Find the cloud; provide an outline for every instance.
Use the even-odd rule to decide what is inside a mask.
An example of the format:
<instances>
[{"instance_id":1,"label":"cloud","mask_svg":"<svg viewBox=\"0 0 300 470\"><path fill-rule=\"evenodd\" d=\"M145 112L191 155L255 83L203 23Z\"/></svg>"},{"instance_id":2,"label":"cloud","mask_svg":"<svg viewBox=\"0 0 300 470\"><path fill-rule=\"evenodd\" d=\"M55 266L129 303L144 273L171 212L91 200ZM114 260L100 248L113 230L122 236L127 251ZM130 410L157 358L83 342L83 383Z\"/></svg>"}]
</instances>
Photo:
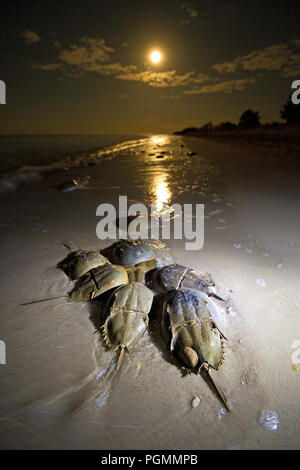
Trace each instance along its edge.
<instances>
[{"instance_id":1,"label":"cloud","mask_svg":"<svg viewBox=\"0 0 300 470\"><path fill-rule=\"evenodd\" d=\"M26 45L29 45L40 42L41 40L40 36L37 33L30 30L25 30L21 35L22 39L23 38Z\"/></svg>"},{"instance_id":2,"label":"cloud","mask_svg":"<svg viewBox=\"0 0 300 470\"><path fill-rule=\"evenodd\" d=\"M177 94L173 94L167 95L163 94L165 95L160 95L160 98L167 99L178 99L183 95Z\"/></svg>"},{"instance_id":3,"label":"cloud","mask_svg":"<svg viewBox=\"0 0 300 470\"><path fill-rule=\"evenodd\" d=\"M192 18L196 18L198 15L198 11L194 8L192 7L190 3L184 3L180 5L180 9L184 11L185 17L182 22L188 24Z\"/></svg>"},{"instance_id":4,"label":"cloud","mask_svg":"<svg viewBox=\"0 0 300 470\"><path fill-rule=\"evenodd\" d=\"M93 64L105 62L109 60L112 53L114 53L114 49L106 45L105 39L100 39L88 37L82 37L80 45L72 45L68 48L60 50L58 58L64 63L66 64L78 66L93 65Z\"/></svg>"},{"instance_id":5,"label":"cloud","mask_svg":"<svg viewBox=\"0 0 300 470\"><path fill-rule=\"evenodd\" d=\"M300 40L295 39L288 44L279 44L266 47L260 50L253 51L243 56L238 56L233 60L214 65L208 73L197 73L193 71L179 73L175 70L156 71L145 67L120 63L116 58L116 51L101 38L85 36L80 39L77 44L73 44L65 47L58 41L55 42L56 59L48 63L31 65L32 68L44 71L60 71L60 77L78 78L91 73L115 78L123 81L138 82L154 88L181 88L184 95L193 95L213 93L230 93L243 90L257 81L258 77L257 71L279 71L285 77L300 75ZM220 78L221 74L231 74L236 75L229 79ZM243 71L243 77L239 76L239 71ZM178 93L176 89L174 95Z\"/></svg>"},{"instance_id":6,"label":"cloud","mask_svg":"<svg viewBox=\"0 0 300 470\"><path fill-rule=\"evenodd\" d=\"M295 77L295 76L299 77L300 75L300 53L295 53L291 55L290 55L288 63L284 66L282 72L285 77ZM299 42L299 50L300 48L300 40Z\"/></svg>"},{"instance_id":7,"label":"cloud","mask_svg":"<svg viewBox=\"0 0 300 470\"><path fill-rule=\"evenodd\" d=\"M253 84L257 81L253 78L247 78L245 79L237 79L219 82L210 83L199 88L188 90L183 91L183 93L188 95L195 94L204 94L221 92L230 93L234 91L240 91L246 88L246 85Z\"/></svg>"},{"instance_id":8,"label":"cloud","mask_svg":"<svg viewBox=\"0 0 300 470\"><path fill-rule=\"evenodd\" d=\"M116 77L122 80L136 81L140 81L153 87L182 87L197 83L201 81L201 77L194 74L194 72L189 72L182 75L178 74L175 70L172 70L163 72L141 71L136 70L130 71L122 70Z\"/></svg>"},{"instance_id":9,"label":"cloud","mask_svg":"<svg viewBox=\"0 0 300 470\"><path fill-rule=\"evenodd\" d=\"M113 77L120 80L141 82L151 87L158 88L185 88L183 94L200 94L222 92L229 93L236 90L243 90L249 83L254 83L255 79L238 79L219 82L212 78L207 74L191 72L180 74L174 70L170 70L158 72L151 70L143 70L134 65L122 65L120 62L114 61L115 50L111 47L107 45L104 39L87 37L83 37L78 44L74 44L64 49L58 42L58 61L53 63L38 65L33 65L32 68L49 71L61 70L66 77L78 78L87 73L95 73ZM179 96L174 94L172 97Z\"/></svg>"},{"instance_id":10,"label":"cloud","mask_svg":"<svg viewBox=\"0 0 300 470\"><path fill-rule=\"evenodd\" d=\"M188 72L184 74L178 74L175 70L171 70L160 72L155 72L151 70L142 70L134 65L124 65L113 60L115 51L113 48L107 45L104 39L87 37L83 37L78 45L74 44L66 48L61 47L59 42L56 44L58 48L58 61L55 63L43 64L39 65L35 64L32 68L48 71L60 69L66 76L79 77L87 73L96 73L114 77L121 80L136 81L144 83L152 87L182 87L192 85L196 85L209 79L208 75L200 74L195 74L195 72Z\"/></svg>"},{"instance_id":11,"label":"cloud","mask_svg":"<svg viewBox=\"0 0 300 470\"><path fill-rule=\"evenodd\" d=\"M235 60L231 62L226 62L219 64L215 64L212 68L221 74L226 73L231 73L235 71L238 67L236 60Z\"/></svg>"},{"instance_id":12,"label":"cloud","mask_svg":"<svg viewBox=\"0 0 300 470\"><path fill-rule=\"evenodd\" d=\"M290 76L297 75L300 64L300 55L296 53L297 49L300 49L300 40L296 39L289 44L279 44L266 47L260 50L252 51L246 55L242 56L239 56L233 60L214 65L212 68L221 74L226 73L231 73L241 69L248 71L256 71L260 70L271 71L281 71L284 76Z\"/></svg>"},{"instance_id":13,"label":"cloud","mask_svg":"<svg viewBox=\"0 0 300 470\"><path fill-rule=\"evenodd\" d=\"M57 63L47 63L49 64L31 65L32 70L33 69L38 69L44 71L53 71L57 70L61 68L61 64Z\"/></svg>"}]
</instances>

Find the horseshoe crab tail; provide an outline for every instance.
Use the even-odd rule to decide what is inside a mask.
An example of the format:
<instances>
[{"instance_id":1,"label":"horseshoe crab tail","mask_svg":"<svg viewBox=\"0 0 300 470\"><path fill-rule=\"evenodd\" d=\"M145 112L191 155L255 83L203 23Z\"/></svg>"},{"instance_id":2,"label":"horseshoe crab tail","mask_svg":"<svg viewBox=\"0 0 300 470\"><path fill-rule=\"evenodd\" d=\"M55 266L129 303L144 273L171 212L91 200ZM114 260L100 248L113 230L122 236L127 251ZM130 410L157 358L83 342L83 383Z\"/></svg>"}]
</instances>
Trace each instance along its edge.
<instances>
[{"instance_id":1,"label":"horseshoe crab tail","mask_svg":"<svg viewBox=\"0 0 300 470\"><path fill-rule=\"evenodd\" d=\"M114 384L118 376L119 371L122 365L125 351L125 346L121 344L118 357L116 367L115 374L113 380L113 382Z\"/></svg>"},{"instance_id":2,"label":"horseshoe crab tail","mask_svg":"<svg viewBox=\"0 0 300 470\"><path fill-rule=\"evenodd\" d=\"M205 371L207 379L210 384L215 391L216 394L225 407L228 412L230 412L230 410L228 406L227 401L223 393L216 384L210 374L209 369L210 368L203 367L204 372Z\"/></svg>"},{"instance_id":3,"label":"horseshoe crab tail","mask_svg":"<svg viewBox=\"0 0 300 470\"><path fill-rule=\"evenodd\" d=\"M63 243L61 244L71 252L72 250L72 248L70 247L71 246L66 243Z\"/></svg>"},{"instance_id":4,"label":"horseshoe crab tail","mask_svg":"<svg viewBox=\"0 0 300 470\"><path fill-rule=\"evenodd\" d=\"M117 372L120 370L123 360L125 351L125 348L122 344L121 346L117 362L117 368L116 366Z\"/></svg>"},{"instance_id":5,"label":"horseshoe crab tail","mask_svg":"<svg viewBox=\"0 0 300 470\"><path fill-rule=\"evenodd\" d=\"M216 294L212 292L211 291L208 295L209 297L213 297L220 301L225 302L225 299L222 298Z\"/></svg>"},{"instance_id":6,"label":"horseshoe crab tail","mask_svg":"<svg viewBox=\"0 0 300 470\"><path fill-rule=\"evenodd\" d=\"M28 302L24 303L19 304L22 306L38 303L46 301L58 299L63 298L67 298L70 296L66 295L62 295L64 296L49 297L51 298L42 299Z\"/></svg>"}]
</instances>

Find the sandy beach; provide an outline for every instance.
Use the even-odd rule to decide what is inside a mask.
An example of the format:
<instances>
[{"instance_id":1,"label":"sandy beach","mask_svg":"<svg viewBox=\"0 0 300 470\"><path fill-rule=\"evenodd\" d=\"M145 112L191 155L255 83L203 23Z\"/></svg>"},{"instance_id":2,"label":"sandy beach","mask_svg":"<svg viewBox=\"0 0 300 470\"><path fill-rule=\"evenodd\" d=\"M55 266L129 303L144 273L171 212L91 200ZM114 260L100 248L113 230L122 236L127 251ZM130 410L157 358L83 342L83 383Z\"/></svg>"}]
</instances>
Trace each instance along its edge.
<instances>
[{"instance_id":1,"label":"sandy beach","mask_svg":"<svg viewBox=\"0 0 300 470\"><path fill-rule=\"evenodd\" d=\"M299 167L292 161L285 159L280 148L245 145L239 142L219 142L197 138L166 135L134 142L124 149L102 155L95 166L85 165L58 171L30 184L1 194L1 296L0 339L6 343L6 364L0 365L0 448L7 449L295 449L300 445L299 372L292 362L293 343L300 338L299 308L300 253L299 246L300 216ZM101 249L111 244L109 240L99 240L96 235L96 210L100 203L113 203L117 208L119 195L127 195L128 203L161 204L205 204L205 243L201 251L185 251L184 240L152 241L161 264L177 262L209 274L216 283L217 291L226 297L231 307L225 316L226 348L225 364L213 375L227 397L232 411L228 414L200 376L190 375L184 377L170 356L160 335L159 322L153 314L150 329L133 355L126 356L117 381L112 387L112 374L115 352L105 349L99 330L103 305L102 299L89 303L68 303L65 298L24 306L19 305L30 300L65 295L72 287L72 283L55 265L67 255L66 244L75 249ZM55 186L73 178L90 176L87 186L68 192L58 191ZM272 412L273 429L260 422L261 413ZM197 395L201 404L195 409L190 404Z\"/></svg>"}]
</instances>

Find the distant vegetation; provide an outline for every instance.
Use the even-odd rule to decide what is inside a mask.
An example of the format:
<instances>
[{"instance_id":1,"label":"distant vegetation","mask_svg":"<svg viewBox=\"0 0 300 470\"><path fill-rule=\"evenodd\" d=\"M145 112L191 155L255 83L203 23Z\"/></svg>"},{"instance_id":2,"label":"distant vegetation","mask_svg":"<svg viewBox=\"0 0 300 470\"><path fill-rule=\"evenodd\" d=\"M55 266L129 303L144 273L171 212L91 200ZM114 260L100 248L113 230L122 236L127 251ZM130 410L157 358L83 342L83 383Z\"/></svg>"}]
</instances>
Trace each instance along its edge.
<instances>
[{"instance_id":1,"label":"distant vegetation","mask_svg":"<svg viewBox=\"0 0 300 470\"><path fill-rule=\"evenodd\" d=\"M260 126L260 120L259 113L255 112L250 109L248 109L241 115L238 126L241 128L252 128Z\"/></svg>"},{"instance_id":2,"label":"distant vegetation","mask_svg":"<svg viewBox=\"0 0 300 470\"><path fill-rule=\"evenodd\" d=\"M283 106L280 112L281 118L285 120L288 124L293 124L295 123L300 124L300 104L298 105L292 103L291 98L291 96Z\"/></svg>"},{"instance_id":3,"label":"distant vegetation","mask_svg":"<svg viewBox=\"0 0 300 470\"><path fill-rule=\"evenodd\" d=\"M242 131L250 131L254 129L267 130L284 128L288 125L300 125L300 104L298 105L293 104L290 97L280 111L281 118L286 122L285 124L277 122L261 124L259 112L248 109L242 113L237 124L227 121L216 124L209 122L200 127L191 127L175 133L175 134L182 135L213 134L230 132L239 133Z\"/></svg>"}]
</instances>

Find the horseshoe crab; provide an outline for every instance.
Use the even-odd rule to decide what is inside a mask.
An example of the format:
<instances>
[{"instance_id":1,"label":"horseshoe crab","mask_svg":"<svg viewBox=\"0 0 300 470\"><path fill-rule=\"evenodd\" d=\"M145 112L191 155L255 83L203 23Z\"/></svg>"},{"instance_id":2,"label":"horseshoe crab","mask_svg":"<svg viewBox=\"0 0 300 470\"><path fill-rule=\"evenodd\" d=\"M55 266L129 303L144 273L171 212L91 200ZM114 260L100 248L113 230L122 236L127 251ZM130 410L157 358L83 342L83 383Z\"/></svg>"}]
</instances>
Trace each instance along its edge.
<instances>
[{"instance_id":1,"label":"horseshoe crab","mask_svg":"<svg viewBox=\"0 0 300 470\"><path fill-rule=\"evenodd\" d=\"M119 352L117 363L117 372L120 368L126 350L129 354L134 351L148 327L148 317L153 301L152 289L162 293L163 302L161 328L170 350L188 372L203 373L218 397L229 412L226 398L210 376L210 369L218 370L224 360L224 343L225 337L217 325L217 309L213 307L211 296L221 300L212 290L214 285L206 276L198 274L193 270L178 264L174 264L157 269L155 254L148 245L140 241L120 240L99 253L95 251L85 251L73 252L57 265L72 279L77 279L74 287L68 294L69 301L86 301L94 299L110 289L114 289L106 305L107 318L102 327L104 340L109 348ZM146 285L143 283L146 272Z\"/></svg>"},{"instance_id":2,"label":"horseshoe crab","mask_svg":"<svg viewBox=\"0 0 300 470\"><path fill-rule=\"evenodd\" d=\"M107 262L107 263L97 268L92 269L78 279L73 289L66 295L57 296L49 298L22 303L21 305L27 305L52 300L62 298L68 298L68 301L82 302L92 300L111 289L118 287L118 286L128 284L129 281L127 272L125 268L121 266L111 264Z\"/></svg>"},{"instance_id":3,"label":"horseshoe crab","mask_svg":"<svg viewBox=\"0 0 300 470\"><path fill-rule=\"evenodd\" d=\"M107 264L91 270L85 275L78 280L75 286L69 294L69 301L85 301L92 300L110 289L129 283L127 272L124 267L107 263Z\"/></svg>"},{"instance_id":4,"label":"horseshoe crab","mask_svg":"<svg viewBox=\"0 0 300 470\"><path fill-rule=\"evenodd\" d=\"M87 274L81 277L69 295L71 301L84 301L93 299L110 289L125 284L136 282L143 282L145 277L145 273L156 266L155 255L151 248L143 242L139 241L121 240L99 253L95 252L79 252L72 253L58 265L68 265L68 271L76 274L80 271L88 270ZM110 264L107 258L108 257L114 264ZM98 264L97 268L92 267Z\"/></svg>"},{"instance_id":5,"label":"horseshoe crab","mask_svg":"<svg viewBox=\"0 0 300 470\"><path fill-rule=\"evenodd\" d=\"M146 276L146 285L151 288L161 293L166 293L178 288L191 288L204 293L209 296L213 296L219 300L223 300L212 291L213 285L208 277L208 276L199 274L194 270L176 263L165 266L159 269L157 268L148 272Z\"/></svg>"},{"instance_id":6,"label":"horseshoe crab","mask_svg":"<svg viewBox=\"0 0 300 470\"><path fill-rule=\"evenodd\" d=\"M122 362L125 350L130 353L135 350L141 338L144 334L148 326L148 314L151 308L153 299L153 293L145 286L137 281L133 283L117 288L113 293L107 305L108 316L103 326L103 336L106 343L111 349L120 351L117 363L117 372Z\"/></svg>"},{"instance_id":7,"label":"horseshoe crab","mask_svg":"<svg viewBox=\"0 0 300 470\"><path fill-rule=\"evenodd\" d=\"M224 341L225 337L219 329L212 316L209 310L207 301L201 292L191 289L182 288L171 291L164 302L162 313L162 328L165 338L168 342L170 351L174 354L187 371L198 374L203 370L206 374L208 380L214 389L216 394L222 402L229 412L228 404L225 397L213 380L209 372L210 367L216 370L223 364L224 358Z\"/></svg>"},{"instance_id":8,"label":"horseshoe crab","mask_svg":"<svg viewBox=\"0 0 300 470\"><path fill-rule=\"evenodd\" d=\"M153 251L149 246L142 241L120 240L109 247L101 251L102 254L108 258L111 262L125 267L127 271L129 279L129 282L143 282L145 277L146 272L156 267L155 253Z\"/></svg>"},{"instance_id":9,"label":"horseshoe crab","mask_svg":"<svg viewBox=\"0 0 300 470\"><path fill-rule=\"evenodd\" d=\"M97 251L89 251L79 250L69 253L67 257L57 264L57 268L62 269L68 277L72 280L78 279L84 275L90 270L106 264L110 261L106 258Z\"/></svg>"}]
</instances>

